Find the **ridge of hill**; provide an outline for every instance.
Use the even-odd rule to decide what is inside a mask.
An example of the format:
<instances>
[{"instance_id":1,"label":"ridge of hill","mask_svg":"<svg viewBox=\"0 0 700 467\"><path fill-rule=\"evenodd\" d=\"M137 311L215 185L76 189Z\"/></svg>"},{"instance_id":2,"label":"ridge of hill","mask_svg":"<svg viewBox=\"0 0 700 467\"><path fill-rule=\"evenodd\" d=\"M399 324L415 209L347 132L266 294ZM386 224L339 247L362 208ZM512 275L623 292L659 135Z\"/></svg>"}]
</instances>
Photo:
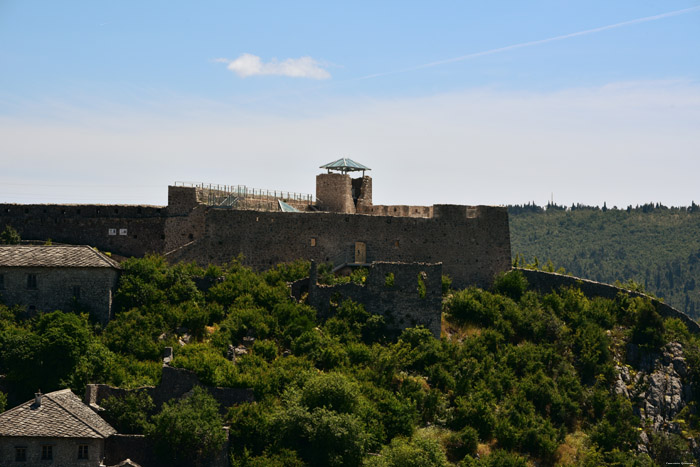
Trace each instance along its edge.
<instances>
[{"instance_id":1,"label":"ridge of hill","mask_svg":"<svg viewBox=\"0 0 700 467\"><path fill-rule=\"evenodd\" d=\"M511 243L514 260L539 263L540 267L549 262L576 276L610 284L620 279L632 288L640 288L657 296L670 305L688 314L697 321L700 316L700 209L694 202L690 207L668 207L658 204L647 204L633 208L613 209L577 205L567 208L553 204L543 207L532 204L509 207Z\"/></svg>"},{"instance_id":2,"label":"ridge of hill","mask_svg":"<svg viewBox=\"0 0 700 467\"><path fill-rule=\"evenodd\" d=\"M115 299L119 310L107 327L88 322L86 314L55 312L28 319L20 310L0 305L0 372L8 400L26 400L37 386L47 391L67 386L80 395L88 382L128 388L159 384L162 349L173 346L172 366L192 370L206 387L251 388L256 400L222 407L200 392L166 404L156 414L148 394L136 392L105 404L104 417L121 433L145 433L168 465L206 465L204 453L214 450L207 433L221 433L222 422L229 426L231 466L433 466L622 465L656 466L700 460L700 422L695 395L700 391L700 335L691 333L679 318L663 318L649 298L619 294L613 299L588 297L578 288L562 288L550 293L534 292L522 271L512 271L497 278L492 289L444 290L441 339L422 327L407 328L396 338L382 316L369 314L362 304L349 301L334 304L334 315L323 318L313 307L290 297L288 283L307 275L310 263L296 262L257 273L235 261L223 267L201 268L193 264L170 265L160 256L126 260ZM193 416L209 425L205 431L189 421ZM0 392L0 407L5 406L5 394ZM222 421L215 413L221 410L226 414Z\"/></svg>"}]
</instances>

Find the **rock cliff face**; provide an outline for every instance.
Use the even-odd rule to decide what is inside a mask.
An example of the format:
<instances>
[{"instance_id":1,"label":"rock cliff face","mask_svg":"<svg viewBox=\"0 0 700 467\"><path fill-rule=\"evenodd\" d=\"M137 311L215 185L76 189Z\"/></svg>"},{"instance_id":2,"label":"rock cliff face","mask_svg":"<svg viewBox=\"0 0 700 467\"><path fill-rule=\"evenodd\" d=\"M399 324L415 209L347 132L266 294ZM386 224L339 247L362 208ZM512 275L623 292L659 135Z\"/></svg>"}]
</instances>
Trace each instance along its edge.
<instances>
[{"instance_id":1,"label":"rock cliff face","mask_svg":"<svg viewBox=\"0 0 700 467\"><path fill-rule=\"evenodd\" d=\"M660 352L648 352L631 343L626 346L626 364L617 365L618 377L613 390L618 394L622 394L632 401L636 413L640 418L641 429L638 448L640 452L650 453L652 449L651 438L658 435L665 436L674 435L686 440L696 460L700 459L700 444L684 431L684 421L679 416L684 409L696 410L692 407L688 407L694 396L688 376L688 368L682 345L677 342L672 342L663 347Z\"/></svg>"}]
</instances>

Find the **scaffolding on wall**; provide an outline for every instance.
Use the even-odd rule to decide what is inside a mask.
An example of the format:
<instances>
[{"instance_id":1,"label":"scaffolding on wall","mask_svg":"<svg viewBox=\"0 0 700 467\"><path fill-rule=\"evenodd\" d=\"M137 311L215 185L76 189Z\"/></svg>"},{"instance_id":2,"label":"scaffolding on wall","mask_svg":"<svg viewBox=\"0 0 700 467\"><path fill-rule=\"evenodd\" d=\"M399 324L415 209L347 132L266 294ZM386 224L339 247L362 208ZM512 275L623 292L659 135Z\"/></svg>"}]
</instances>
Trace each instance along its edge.
<instances>
[{"instance_id":1,"label":"scaffolding on wall","mask_svg":"<svg viewBox=\"0 0 700 467\"><path fill-rule=\"evenodd\" d=\"M175 186L191 187L199 189L198 200L204 204L214 207L237 209L265 211L280 211L278 199L298 209L313 204L313 198L311 194L253 188L242 185L226 185L176 181Z\"/></svg>"}]
</instances>

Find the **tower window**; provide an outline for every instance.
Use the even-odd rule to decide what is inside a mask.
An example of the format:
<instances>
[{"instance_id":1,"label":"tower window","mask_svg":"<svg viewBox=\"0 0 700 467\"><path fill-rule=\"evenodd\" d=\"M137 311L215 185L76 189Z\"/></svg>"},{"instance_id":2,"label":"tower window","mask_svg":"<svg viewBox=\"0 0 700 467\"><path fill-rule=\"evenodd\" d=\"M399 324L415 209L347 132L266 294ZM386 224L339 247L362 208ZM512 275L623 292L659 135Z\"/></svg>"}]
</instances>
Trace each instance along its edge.
<instances>
[{"instance_id":1,"label":"tower window","mask_svg":"<svg viewBox=\"0 0 700 467\"><path fill-rule=\"evenodd\" d=\"M88 453L89 453L88 449L89 445L79 445L78 448L78 459L88 459L89 457Z\"/></svg>"},{"instance_id":2,"label":"tower window","mask_svg":"<svg viewBox=\"0 0 700 467\"><path fill-rule=\"evenodd\" d=\"M23 462L26 461L26 447L15 447L15 461L19 462Z\"/></svg>"}]
</instances>

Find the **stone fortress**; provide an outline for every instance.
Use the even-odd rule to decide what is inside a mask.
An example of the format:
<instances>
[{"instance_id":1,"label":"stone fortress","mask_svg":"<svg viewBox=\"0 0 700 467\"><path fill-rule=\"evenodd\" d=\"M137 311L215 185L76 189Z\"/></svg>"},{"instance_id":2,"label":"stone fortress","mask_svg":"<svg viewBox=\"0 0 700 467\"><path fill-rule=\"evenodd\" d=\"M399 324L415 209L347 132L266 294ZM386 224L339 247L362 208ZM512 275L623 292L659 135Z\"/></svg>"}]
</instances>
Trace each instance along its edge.
<instances>
[{"instance_id":1,"label":"stone fortress","mask_svg":"<svg viewBox=\"0 0 700 467\"><path fill-rule=\"evenodd\" d=\"M240 255L244 264L259 270L297 259L313 260L318 263L331 262L335 265L368 265L373 262L442 263L442 273L450 276L455 287L489 286L496 274L511 269L511 255L507 208L503 207L438 204L433 206L375 205L372 199L372 178L365 173L371 169L348 159L341 159L320 167L327 171L316 176L316 196L276 191L251 189L243 186L193 184L177 182L168 188L168 206L126 205L102 205L0 204L0 226L11 224L25 240L50 240L61 243L90 245L120 256L142 256L149 253L164 254L170 262L193 261L202 264L223 264Z\"/></svg>"}]
</instances>

